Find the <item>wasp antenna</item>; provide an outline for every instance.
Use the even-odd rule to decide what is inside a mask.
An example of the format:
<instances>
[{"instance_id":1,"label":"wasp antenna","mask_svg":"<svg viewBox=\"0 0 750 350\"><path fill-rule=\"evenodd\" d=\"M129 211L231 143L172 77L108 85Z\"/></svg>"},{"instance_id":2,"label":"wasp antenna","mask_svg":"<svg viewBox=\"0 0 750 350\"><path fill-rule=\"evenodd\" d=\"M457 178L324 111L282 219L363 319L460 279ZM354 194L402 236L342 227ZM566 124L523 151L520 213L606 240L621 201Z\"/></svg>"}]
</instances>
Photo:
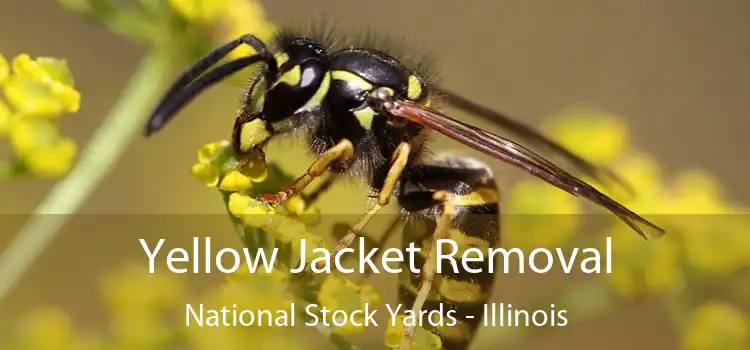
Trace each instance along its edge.
<instances>
[{"instance_id":1,"label":"wasp antenna","mask_svg":"<svg viewBox=\"0 0 750 350\"><path fill-rule=\"evenodd\" d=\"M144 131L145 135L149 136L156 131L160 129L182 109L186 105L206 89L212 86L226 77L248 66L263 60L263 57L256 55L237 59L219 66L208 73L203 75L188 85L177 94L173 94L169 100L165 100L152 115L147 124Z\"/></svg>"},{"instance_id":2,"label":"wasp antenna","mask_svg":"<svg viewBox=\"0 0 750 350\"><path fill-rule=\"evenodd\" d=\"M247 34L222 45L206 54L195 63L184 71L180 75L171 85L150 117L143 133L147 137L165 126L184 105L190 101L202 91L219 81L241 69L259 61L264 61L268 65L267 74L276 74L276 62L264 43L257 37ZM225 57L233 50L244 43L255 50L257 54L238 59L219 66L204 76L202 76L210 67Z\"/></svg>"}]
</instances>

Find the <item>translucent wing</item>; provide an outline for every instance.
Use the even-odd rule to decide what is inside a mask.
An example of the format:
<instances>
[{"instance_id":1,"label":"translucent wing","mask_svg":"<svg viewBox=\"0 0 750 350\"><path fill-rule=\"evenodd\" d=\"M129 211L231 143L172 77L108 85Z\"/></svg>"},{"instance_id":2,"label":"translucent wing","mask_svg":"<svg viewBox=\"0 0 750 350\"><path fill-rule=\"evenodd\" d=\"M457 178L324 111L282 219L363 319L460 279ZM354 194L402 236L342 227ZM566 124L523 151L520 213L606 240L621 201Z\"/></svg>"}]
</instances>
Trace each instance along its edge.
<instances>
[{"instance_id":1,"label":"translucent wing","mask_svg":"<svg viewBox=\"0 0 750 350\"><path fill-rule=\"evenodd\" d=\"M583 197L607 209L645 238L662 236L665 231L657 226L563 169L523 146L510 140L457 120L446 115L441 112L407 100L393 100L381 105L385 110L395 116L403 118L433 130L493 157L520 168L549 183L573 195ZM643 226L653 231L647 233Z\"/></svg>"},{"instance_id":2,"label":"translucent wing","mask_svg":"<svg viewBox=\"0 0 750 350\"><path fill-rule=\"evenodd\" d=\"M611 170L594 164L584 159L553 140L542 134L538 131L503 114L469 100L457 94L438 87L431 87L440 97L440 101L457 108L492 122L505 129L522 140L529 142L531 146L541 146L547 150L563 157L581 172L606 185L609 185L608 179L616 183L625 189L631 194L634 194L630 185Z\"/></svg>"}]
</instances>

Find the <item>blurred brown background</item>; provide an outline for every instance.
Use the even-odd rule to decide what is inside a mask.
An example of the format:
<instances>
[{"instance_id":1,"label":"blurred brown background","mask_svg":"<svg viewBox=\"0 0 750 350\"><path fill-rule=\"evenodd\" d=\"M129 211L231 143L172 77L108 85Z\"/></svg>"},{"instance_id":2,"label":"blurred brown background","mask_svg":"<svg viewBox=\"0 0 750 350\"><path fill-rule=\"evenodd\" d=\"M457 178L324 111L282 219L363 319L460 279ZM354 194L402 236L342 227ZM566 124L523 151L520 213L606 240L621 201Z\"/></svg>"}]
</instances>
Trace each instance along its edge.
<instances>
[{"instance_id":1,"label":"blurred brown background","mask_svg":"<svg viewBox=\"0 0 750 350\"><path fill-rule=\"evenodd\" d=\"M592 105L628 119L640 149L656 156L668 170L699 167L716 174L732 199L750 203L748 144L750 97L750 39L750 2L743 0L622 0L612 1L504 0L500 1L394 0L368 1L323 0L305 1L279 0L263 2L272 20L280 24L317 15L332 17L345 31L371 27L420 44L418 48L435 53L444 85L490 106L533 123L571 106ZM219 213L223 211L215 192L203 189L186 172L200 144L227 137L236 106L238 87L224 86L212 90L189 108L168 130L152 140L137 139L121 162L81 211L90 214ZM9 58L21 52L67 58L83 98L81 112L64 120L64 132L83 143L109 110L144 50L94 25L79 20L49 0L7 1L0 2L0 51ZM124 255L139 257L138 234L112 228L84 234L69 227L0 307L0 337L22 312L40 301L65 306L86 325L98 312L86 300L94 295L97 275ZM677 347L671 331L659 338L660 328L667 327L662 314L647 303L601 319L511 347L519 349L565 348L668 349ZM52 185L33 180L0 186L0 213L28 214ZM351 191L351 187L344 186L320 205L324 206ZM356 198L345 212L354 214L364 208ZM2 221L20 223L22 217L5 215ZM295 162L288 168L300 171L307 162ZM0 248L12 238L7 235L0 237Z\"/></svg>"}]
</instances>

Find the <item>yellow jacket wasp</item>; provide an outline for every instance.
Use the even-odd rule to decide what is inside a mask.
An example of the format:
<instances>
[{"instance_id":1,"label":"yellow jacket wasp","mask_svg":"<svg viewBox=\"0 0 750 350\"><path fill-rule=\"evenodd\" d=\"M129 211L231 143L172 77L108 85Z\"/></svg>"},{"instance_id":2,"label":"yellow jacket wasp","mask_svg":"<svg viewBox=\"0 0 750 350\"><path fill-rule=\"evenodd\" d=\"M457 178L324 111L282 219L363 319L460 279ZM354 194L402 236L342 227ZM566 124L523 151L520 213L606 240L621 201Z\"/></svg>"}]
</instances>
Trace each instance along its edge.
<instances>
[{"instance_id":1,"label":"yellow jacket wasp","mask_svg":"<svg viewBox=\"0 0 750 350\"><path fill-rule=\"evenodd\" d=\"M529 127L430 83L428 74L418 66L407 65L382 49L366 45L338 46L325 36L282 30L270 48L252 35L244 35L213 50L188 69L174 82L144 128L147 136L161 129L189 102L207 88L239 70L261 62L261 70L245 91L243 104L233 128L232 145L238 156L261 149L272 138L299 132L307 137L309 149L317 158L305 173L279 192L262 195L259 200L276 205L301 192L316 178L330 172L365 178L373 191L378 194L376 203L337 245L333 253L350 245L372 217L395 196L400 207L423 225L417 230L405 229L404 242L433 242L423 250L421 274L406 275L399 289L401 303L413 305L411 310L436 309L441 305L456 312L461 324L438 330L445 349L466 349L481 320L482 304L486 301L493 284L493 276L479 276L461 273L436 276L434 244L440 238L454 238L459 245L468 240L479 240L491 247L499 244L499 190L488 167L474 159L452 155L427 157L424 149L427 131L435 131L495 158L518 167L575 196L583 197L607 209L645 238L664 234L663 230L571 174L520 144L450 117L431 105L440 102L493 121L519 137L564 157L585 174L599 180L609 177L619 181L615 175L582 159ZM255 54L230 61L208 70L241 44L255 49ZM407 328L402 343L402 349L409 348L414 328ZM460 315L478 315L468 320Z\"/></svg>"}]
</instances>

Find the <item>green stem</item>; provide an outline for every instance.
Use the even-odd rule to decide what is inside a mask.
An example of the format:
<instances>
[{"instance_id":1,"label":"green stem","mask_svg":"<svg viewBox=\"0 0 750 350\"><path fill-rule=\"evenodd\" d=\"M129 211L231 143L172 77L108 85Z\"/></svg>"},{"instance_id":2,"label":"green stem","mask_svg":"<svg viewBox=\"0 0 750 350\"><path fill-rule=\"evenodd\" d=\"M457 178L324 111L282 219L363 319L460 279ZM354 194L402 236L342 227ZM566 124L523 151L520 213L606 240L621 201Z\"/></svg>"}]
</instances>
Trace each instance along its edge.
<instances>
[{"instance_id":1,"label":"green stem","mask_svg":"<svg viewBox=\"0 0 750 350\"><path fill-rule=\"evenodd\" d=\"M30 219L0 257L0 300L12 288L65 224L80 207L114 166L132 140L140 131L145 118L160 92L169 77L171 56L167 54L168 50L155 50L145 57L109 115L95 132L74 168L66 178L58 182L36 209Z\"/></svg>"}]
</instances>

